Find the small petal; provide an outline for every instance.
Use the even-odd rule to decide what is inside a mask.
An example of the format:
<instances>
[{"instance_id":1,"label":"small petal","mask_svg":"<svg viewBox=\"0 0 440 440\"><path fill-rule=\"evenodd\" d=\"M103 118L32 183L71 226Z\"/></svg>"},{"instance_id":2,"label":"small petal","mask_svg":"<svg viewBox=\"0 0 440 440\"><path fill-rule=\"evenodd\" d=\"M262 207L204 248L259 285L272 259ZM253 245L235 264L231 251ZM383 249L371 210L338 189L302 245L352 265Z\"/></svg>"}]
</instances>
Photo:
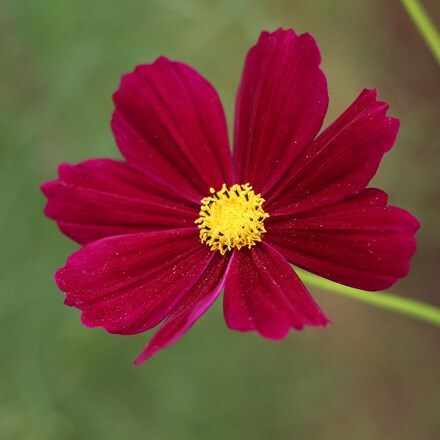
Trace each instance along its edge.
<instances>
[{"instance_id":1,"label":"small petal","mask_svg":"<svg viewBox=\"0 0 440 440\"><path fill-rule=\"evenodd\" d=\"M107 159L94 159L75 165L62 164L59 169L59 179L43 184L42 189L48 199L45 214L56 221L63 232L71 238L83 244L109 236L183 227L193 227L198 211L198 206L174 195L146 178L125 162Z\"/></svg>"},{"instance_id":2,"label":"small petal","mask_svg":"<svg viewBox=\"0 0 440 440\"><path fill-rule=\"evenodd\" d=\"M227 325L232 329L243 331L257 330L262 336L272 339L279 339L285 337L291 327L298 330L306 326L324 326L329 322L290 265L280 253L266 243L261 243L249 249L244 249L234 252L225 288L224 312Z\"/></svg>"},{"instance_id":3,"label":"small petal","mask_svg":"<svg viewBox=\"0 0 440 440\"><path fill-rule=\"evenodd\" d=\"M266 196L266 208L270 211L272 216L292 214L331 204L358 193L366 187L375 174L383 156L394 144L399 126L397 119L386 116L388 104L376 100L376 90L364 90L348 109L315 140L303 153L271 193Z\"/></svg>"},{"instance_id":4,"label":"small petal","mask_svg":"<svg viewBox=\"0 0 440 440\"><path fill-rule=\"evenodd\" d=\"M146 347L135 361L136 366L144 362L154 355L160 350L174 343L182 337L192 326L210 307L215 301L223 287L227 271L229 258L216 252L206 270L194 286L185 296L168 316L162 326L151 339Z\"/></svg>"},{"instance_id":5,"label":"small petal","mask_svg":"<svg viewBox=\"0 0 440 440\"><path fill-rule=\"evenodd\" d=\"M318 275L346 285L365 290L380 290L388 288L396 281L408 273L410 259L416 249L414 235L419 227L418 221L409 213L396 207L386 206L386 195L379 190L367 189L359 195L345 201L318 209L288 217L272 217L268 219L265 241L276 247L291 263Z\"/></svg>"},{"instance_id":6,"label":"small petal","mask_svg":"<svg viewBox=\"0 0 440 440\"><path fill-rule=\"evenodd\" d=\"M154 64L138 66L132 73L123 76L119 90L114 94L115 110L112 119L112 126L118 146L129 163L146 176L172 190L177 188L184 197L197 203L208 194L210 186L219 189L223 183L232 184L233 170L224 113L220 100L214 88L194 70L184 64L170 61L165 58L159 58Z\"/></svg>"},{"instance_id":7,"label":"small petal","mask_svg":"<svg viewBox=\"0 0 440 440\"><path fill-rule=\"evenodd\" d=\"M214 255L207 246L200 245L197 228L182 229L109 237L86 245L69 257L65 267L56 272L56 281L59 287L66 295L65 303L82 310L82 322L89 327L104 327L109 333L128 334L140 333L155 326L162 321L193 286L209 264Z\"/></svg>"},{"instance_id":8,"label":"small petal","mask_svg":"<svg viewBox=\"0 0 440 440\"><path fill-rule=\"evenodd\" d=\"M266 193L286 172L298 156L312 141L320 129L328 106L328 95L325 77L319 67L321 59L318 48L313 38L308 33L298 36L291 30L285 31L281 29L273 33L263 32L257 44L248 53L237 98L235 127L234 154L236 161L236 173L239 183L251 183L257 192Z\"/></svg>"}]
</instances>

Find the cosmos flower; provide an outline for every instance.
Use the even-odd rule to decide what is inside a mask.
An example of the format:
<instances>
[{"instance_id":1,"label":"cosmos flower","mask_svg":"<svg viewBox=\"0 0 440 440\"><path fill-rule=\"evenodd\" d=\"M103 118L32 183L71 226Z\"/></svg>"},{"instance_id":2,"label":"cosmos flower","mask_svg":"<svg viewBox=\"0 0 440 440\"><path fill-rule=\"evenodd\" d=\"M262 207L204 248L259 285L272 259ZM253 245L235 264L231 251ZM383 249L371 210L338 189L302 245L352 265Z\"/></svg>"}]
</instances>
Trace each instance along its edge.
<instances>
[{"instance_id":1,"label":"cosmos flower","mask_svg":"<svg viewBox=\"0 0 440 440\"><path fill-rule=\"evenodd\" d=\"M324 326L329 322L289 263L347 286L368 290L386 289L408 272L409 261L416 248L414 235L419 226L417 220L404 210L388 205L386 192L367 187L385 153L393 146L399 126L398 119L385 116L389 105L376 100L375 90L364 90L337 120L319 134L328 105L326 78L320 68L320 53L310 34L296 35L293 30L263 31L257 44L248 52L237 97L234 134L234 149L231 155L223 109L216 91L203 77L187 65L160 57L154 64L142 65L123 77L115 95L112 127L116 142L125 160L95 159L75 165L61 164L58 179L44 184L42 188L48 199L45 214L57 222L62 232L83 245L56 274L56 282L66 296L64 303L82 310L82 322L89 327L102 327L112 334L139 334L164 322L135 362L140 364L161 349L175 342L206 312L224 288L224 317L229 328L240 331L255 331L269 339L282 339L291 328L299 330L306 326Z\"/></svg>"}]
</instances>

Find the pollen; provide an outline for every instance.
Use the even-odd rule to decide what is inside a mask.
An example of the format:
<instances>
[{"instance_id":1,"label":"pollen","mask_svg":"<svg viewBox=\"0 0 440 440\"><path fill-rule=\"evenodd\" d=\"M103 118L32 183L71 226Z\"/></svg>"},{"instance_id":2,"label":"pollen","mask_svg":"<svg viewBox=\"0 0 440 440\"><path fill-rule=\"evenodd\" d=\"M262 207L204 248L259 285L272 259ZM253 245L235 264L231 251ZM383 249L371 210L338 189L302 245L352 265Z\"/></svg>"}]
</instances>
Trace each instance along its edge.
<instances>
[{"instance_id":1,"label":"pollen","mask_svg":"<svg viewBox=\"0 0 440 440\"><path fill-rule=\"evenodd\" d=\"M270 216L261 207L265 201L260 194L256 194L251 186L247 183L241 185L235 184L229 188L224 184L220 190L216 192L214 188L210 188L211 196L202 199L199 217L195 222L200 230L200 238L202 243L206 243L213 252L217 250L223 255L234 248L240 249L246 246L250 248L261 240L261 235L266 232L263 221Z\"/></svg>"}]
</instances>

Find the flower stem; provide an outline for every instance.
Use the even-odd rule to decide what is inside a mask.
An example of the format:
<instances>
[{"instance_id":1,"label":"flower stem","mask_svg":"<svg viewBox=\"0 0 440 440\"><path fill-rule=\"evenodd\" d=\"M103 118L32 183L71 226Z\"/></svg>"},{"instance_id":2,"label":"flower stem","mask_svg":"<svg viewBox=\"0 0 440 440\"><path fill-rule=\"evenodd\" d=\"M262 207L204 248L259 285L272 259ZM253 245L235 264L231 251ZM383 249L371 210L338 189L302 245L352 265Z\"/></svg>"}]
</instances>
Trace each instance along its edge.
<instances>
[{"instance_id":1,"label":"flower stem","mask_svg":"<svg viewBox=\"0 0 440 440\"><path fill-rule=\"evenodd\" d=\"M345 286L314 275L299 269L295 268L298 274L304 283L308 285L347 297L384 309L392 311L415 318L428 323L440 326L440 308L435 306L431 305L412 299L400 297L390 293L382 292L369 292Z\"/></svg>"},{"instance_id":2,"label":"flower stem","mask_svg":"<svg viewBox=\"0 0 440 440\"><path fill-rule=\"evenodd\" d=\"M424 39L438 63L440 66L440 35L431 19L421 5L418 0L401 0L408 13Z\"/></svg>"}]
</instances>

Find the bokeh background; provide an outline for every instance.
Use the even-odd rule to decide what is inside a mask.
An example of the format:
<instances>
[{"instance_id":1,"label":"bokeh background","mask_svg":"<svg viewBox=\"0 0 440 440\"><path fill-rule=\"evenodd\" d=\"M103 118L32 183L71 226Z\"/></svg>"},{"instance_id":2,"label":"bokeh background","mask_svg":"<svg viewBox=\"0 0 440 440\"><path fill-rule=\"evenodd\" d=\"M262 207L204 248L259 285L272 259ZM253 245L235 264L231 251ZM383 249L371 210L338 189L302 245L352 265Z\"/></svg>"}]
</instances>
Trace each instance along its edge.
<instances>
[{"instance_id":1,"label":"bokeh background","mask_svg":"<svg viewBox=\"0 0 440 440\"><path fill-rule=\"evenodd\" d=\"M38 188L41 182L55 178L58 162L78 162L93 157L119 157L109 126L112 109L111 96L122 74L163 54L193 65L217 87L231 122L234 100L245 54L263 28L293 27L300 32L311 31L320 45L331 98L328 123L352 102L363 87L379 87L379 97L391 103L391 114L400 118L402 125L395 149L387 155L374 183L389 192L391 202L407 208L420 217L419 247L409 276L394 287L393 292L439 305L440 219L439 70L399 1L365 0L355 1L203 0L2 0L0 7L0 207L0 440L175 439L437 439L440 427L439 331L434 327L324 292L313 292L334 323L325 330L310 329L273 344L254 335L231 332L224 325L220 302L178 343L136 370L130 365L150 335L119 337L81 327L78 311L62 306L63 296L53 283L53 273L78 246L63 236L42 213L45 201ZM436 0L423 2L439 25L440 9Z\"/></svg>"}]
</instances>

